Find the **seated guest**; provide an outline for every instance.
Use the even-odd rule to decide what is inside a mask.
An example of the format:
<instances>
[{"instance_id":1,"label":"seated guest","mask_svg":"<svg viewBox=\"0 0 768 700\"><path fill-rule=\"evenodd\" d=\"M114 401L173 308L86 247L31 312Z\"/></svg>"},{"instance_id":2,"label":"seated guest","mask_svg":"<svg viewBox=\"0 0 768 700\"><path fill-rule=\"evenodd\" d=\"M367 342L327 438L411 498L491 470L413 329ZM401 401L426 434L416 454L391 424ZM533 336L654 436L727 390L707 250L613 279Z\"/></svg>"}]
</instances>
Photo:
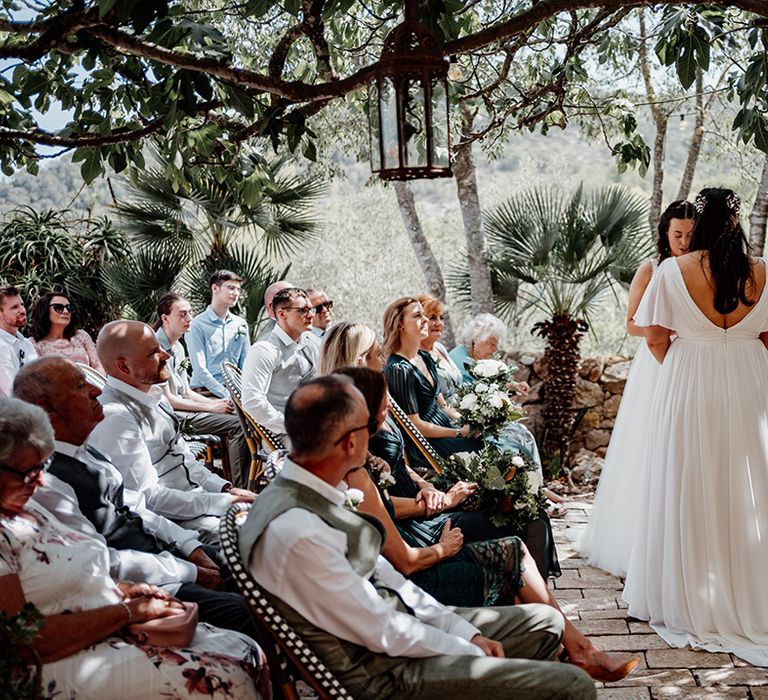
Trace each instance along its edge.
<instances>
[{"instance_id":1,"label":"seated guest","mask_svg":"<svg viewBox=\"0 0 768 700\"><path fill-rule=\"evenodd\" d=\"M347 476L348 485L362 490L365 495L357 510L376 517L385 526L386 536L382 553L396 569L444 604L466 606L512 605L518 597L524 603L544 603L560 610L530 554L518 537L506 537L465 544L458 528L452 528L452 519L462 513L424 519L424 511L414 499L391 497L386 490L379 489L367 469L351 471ZM565 617L563 643L569 662L579 665L598 680L616 681L626 675L640 662L636 659L623 665L600 651ZM388 414L388 399L385 379L382 372L363 367L340 368L339 373L350 377L362 393L371 416L375 416L378 429L382 429ZM463 483L465 495L473 492L472 484Z\"/></svg>"},{"instance_id":2,"label":"seated guest","mask_svg":"<svg viewBox=\"0 0 768 700\"><path fill-rule=\"evenodd\" d=\"M264 292L263 302L267 320L259 332L257 339L259 341L264 340L271 332L274 328L275 324L275 316L273 306L273 299L276 294L284 289L293 288L297 286L284 280L280 280L269 285Z\"/></svg>"},{"instance_id":3,"label":"seated guest","mask_svg":"<svg viewBox=\"0 0 768 700\"><path fill-rule=\"evenodd\" d=\"M436 366L440 383L440 390L442 395L446 400L451 398L463 382L462 373L451 358L448 351L440 341L442 335L445 329L444 305L442 301L429 295L421 295L416 298L421 304L428 321L428 335L422 339L420 348L429 352Z\"/></svg>"},{"instance_id":4,"label":"seated guest","mask_svg":"<svg viewBox=\"0 0 768 700\"><path fill-rule=\"evenodd\" d=\"M322 375L331 373L339 367L352 366L369 366L379 360L383 366L382 348L376 337L375 333L367 324L342 322L334 325L327 333L323 341L318 374Z\"/></svg>"},{"instance_id":5,"label":"seated guest","mask_svg":"<svg viewBox=\"0 0 768 700\"><path fill-rule=\"evenodd\" d=\"M494 698L570 698L582 700L596 697L593 682L579 667L553 662L559 651L564 625L561 613L547 605L482 608L448 609L396 572L380 554L384 539L383 527L378 521L345 508L344 479L366 461L370 416L363 397L348 378L329 375L305 383L290 396L284 419L293 449L281 473L265 489L250 512L240 534L241 555L260 584L270 595L274 605L355 698L384 700L390 698L460 698L487 695Z\"/></svg>"},{"instance_id":6,"label":"seated guest","mask_svg":"<svg viewBox=\"0 0 768 700\"><path fill-rule=\"evenodd\" d=\"M221 696L244 698L269 697L268 678L258 647L247 636L199 624L192 641L185 649L144 646L125 633L125 626L168 616L178 610L182 604L161 589L145 584L117 583L110 578L108 550L102 541L70 530L30 498L43 481L42 473L54 448L53 434L44 410L17 399L0 399L0 604L0 611L14 617L28 601L43 613L43 625L22 654L42 664L42 685L47 696L97 700L114 697L123 700L156 700L189 697L192 686L203 685L206 694Z\"/></svg>"},{"instance_id":7,"label":"seated guest","mask_svg":"<svg viewBox=\"0 0 768 700\"><path fill-rule=\"evenodd\" d=\"M145 498L149 509L186 527L199 530L205 543L218 542L219 518L233 502L252 502L254 494L237 488L212 473L192 455L180 432L180 423L159 385L169 380L168 354L163 350L150 326L136 321L121 320L109 323L102 328L97 339L97 350L107 375L107 384L99 398L104 408L105 419L90 434L89 445L109 457L121 473L127 489Z\"/></svg>"},{"instance_id":8,"label":"seated guest","mask_svg":"<svg viewBox=\"0 0 768 700\"><path fill-rule=\"evenodd\" d=\"M193 389L221 398L228 398L228 392L222 383L221 364L228 361L242 368L250 343L248 326L245 320L231 312L240 297L242 278L234 273L226 270L220 270L213 273L208 282L211 293L211 302L204 312L193 319L190 330L186 338L193 372L190 382Z\"/></svg>"},{"instance_id":9,"label":"seated guest","mask_svg":"<svg viewBox=\"0 0 768 700\"><path fill-rule=\"evenodd\" d=\"M296 287L279 290L273 300L276 325L266 339L255 342L249 351L243 368L242 383L242 398L244 407L255 421L278 434L285 434L283 413L288 397L301 381L312 376L315 372L319 354L318 343L309 331L314 313L305 291Z\"/></svg>"},{"instance_id":10,"label":"seated guest","mask_svg":"<svg viewBox=\"0 0 768 700\"><path fill-rule=\"evenodd\" d=\"M214 434L225 440L234 486L247 487L247 471L250 464L250 454L242 427L234 411L234 407L230 399L207 397L191 389L187 368L191 365L180 339L189 330L192 320L191 305L187 300L172 292L167 292L158 301L157 310L159 319L155 328L160 345L170 356L168 363L170 374L166 395L178 417L199 434Z\"/></svg>"},{"instance_id":11,"label":"seated guest","mask_svg":"<svg viewBox=\"0 0 768 700\"><path fill-rule=\"evenodd\" d=\"M467 368L479 360L488 359L497 353L507 334L506 325L497 317L489 313L482 313L473 318L463 327L458 339L459 345L450 352L450 357L461 372L464 383L474 381Z\"/></svg>"},{"instance_id":12,"label":"seated guest","mask_svg":"<svg viewBox=\"0 0 768 700\"><path fill-rule=\"evenodd\" d=\"M38 299L33 308L31 316L30 334L33 339L39 356L54 354L65 356L74 362L78 362L89 366L103 374L103 369L97 355L95 344L87 332L78 328L79 319L77 309L65 295L53 292L48 292Z\"/></svg>"},{"instance_id":13,"label":"seated guest","mask_svg":"<svg viewBox=\"0 0 768 700\"><path fill-rule=\"evenodd\" d=\"M26 338L19 331L26 325L27 319L26 311L18 289L9 285L2 285L0 289L0 396L10 396L12 389L13 379L21 366L37 357L37 353L32 342Z\"/></svg>"},{"instance_id":14,"label":"seated guest","mask_svg":"<svg viewBox=\"0 0 768 700\"><path fill-rule=\"evenodd\" d=\"M309 301L315 312L312 321L311 332L319 337L323 337L328 329L332 321L332 313L333 301L329 299L326 293L319 289L311 288L307 288L306 291Z\"/></svg>"},{"instance_id":15,"label":"seated guest","mask_svg":"<svg viewBox=\"0 0 768 700\"><path fill-rule=\"evenodd\" d=\"M142 505L133 512L123 502L124 487L121 475L106 456L85 445L88 436L103 417L102 405L97 400L102 391L87 382L82 372L66 358L50 356L25 365L16 377L13 390L16 397L39 406L47 412L54 432L54 452L42 485L36 489L33 499L66 526L83 534L104 541L109 549L111 574L113 578L157 585L181 600L198 603L200 620L217 626L242 632L254 638L256 634L247 606L240 595L217 590L225 585L218 564L206 554L206 547L197 540L196 534L146 510ZM215 558L221 559L217 552L207 549Z\"/></svg>"}]
</instances>

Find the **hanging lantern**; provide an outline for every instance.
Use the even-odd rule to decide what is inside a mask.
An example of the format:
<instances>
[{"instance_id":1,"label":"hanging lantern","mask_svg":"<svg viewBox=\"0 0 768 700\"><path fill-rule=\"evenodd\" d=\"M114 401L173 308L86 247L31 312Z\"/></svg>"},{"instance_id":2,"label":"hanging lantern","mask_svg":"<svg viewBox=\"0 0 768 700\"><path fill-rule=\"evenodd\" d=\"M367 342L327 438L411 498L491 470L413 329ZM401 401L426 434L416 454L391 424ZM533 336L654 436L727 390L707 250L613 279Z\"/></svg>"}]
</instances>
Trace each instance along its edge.
<instances>
[{"instance_id":1,"label":"hanging lantern","mask_svg":"<svg viewBox=\"0 0 768 700\"><path fill-rule=\"evenodd\" d=\"M440 44L428 28L416 19L415 0L406 0L405 21L393 29L386 38L374 81L369 84L369 117L372 172L387 180L405 180L423 178L451 177L447 79L449 64L442 54Z\"/></svg>"}]
</instances>

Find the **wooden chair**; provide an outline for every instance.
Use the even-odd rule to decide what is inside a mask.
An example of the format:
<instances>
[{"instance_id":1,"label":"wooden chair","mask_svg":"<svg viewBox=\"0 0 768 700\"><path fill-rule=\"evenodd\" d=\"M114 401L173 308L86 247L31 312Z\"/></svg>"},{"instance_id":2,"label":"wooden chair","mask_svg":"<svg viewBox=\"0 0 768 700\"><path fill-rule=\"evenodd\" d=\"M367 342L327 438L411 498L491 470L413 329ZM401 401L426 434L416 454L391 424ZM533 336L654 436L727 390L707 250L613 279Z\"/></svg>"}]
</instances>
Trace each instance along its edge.
<instances>
[{"instance_id":1,"label":"wooden chair","mask_svg":"<svg viewBox=\"0 0 768 700\"><path fill-rule=\"evenodd\" d=\"M443 473L440 456L403 410L394 400L390 394L390 409L398 425L405 436L413 442L428 464L431 469L437 474Z\"/></svg>"},{"instance_id":2,"label":"wooden chair","mask_svg":"<svg viewBox=\"0 0 768 700\"><path fill-rule=\"evenodd\" d=\"M214 448L221 445L221 440L218 436L209 434L202 434L200 435L184 435L185 440L192 453L196 459L203 457L205 462L209 469L213 469L214 463ZM76 363L76 366L82 371L85 376L87 381L98 388L103 389L106 385L107 380L105 376L85 363ZM223 469L223 477L231 481L231 474L227 474L228 468ZM228 459L225 466L228 466Z\"/></svg>"},{"instance_id":3,"label":"wooden chair","mask_svg":"<svg viewBox=\"0 0 768 700\"><path fill-rule=\"evenodd\" d=\"M223 382L229 392L235 407L235 411L244 431L247 445L251 454L251 462L249 471L248 484L249 488L258 491L265 486L267 481L265 473L266 459L268 454L284 447L281 439L270 430L256 422L244 408L242 402L242 376L239 368L231 362L226 362L221 365ZM266 449L267 453L262 450L262 446Z\"/></svg>"},{"instance_id":4,"label":"wooden chair","mask_svg":"<svg viewBox=\"0 0 768 700\"><path fill-rule=\"evenodd\" d=\"M248 508L245 504L235 504L229 508L220 523L221 546L231 572L240 592L248 604L257 628L261 632L259 640L267 657L273 681L273 689L276 700L281 696L286 700L300 700L296 684L296 680L302 680L309 685L320 700L330 700L335 699L352 700L352 697L269 601L242 561L239 548L239 520L244 518Z\"/></svg>"}]
</instances>

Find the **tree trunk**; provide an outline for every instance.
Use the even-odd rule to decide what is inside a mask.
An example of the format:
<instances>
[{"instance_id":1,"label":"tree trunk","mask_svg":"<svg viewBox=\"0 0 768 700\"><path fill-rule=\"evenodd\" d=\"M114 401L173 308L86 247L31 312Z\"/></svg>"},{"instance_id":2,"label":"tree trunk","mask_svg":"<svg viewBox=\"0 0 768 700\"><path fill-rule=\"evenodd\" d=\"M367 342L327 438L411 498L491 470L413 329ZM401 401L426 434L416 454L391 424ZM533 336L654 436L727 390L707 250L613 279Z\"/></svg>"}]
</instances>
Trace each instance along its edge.
<instances>
[{"instance_id":1,"label":"tree trunk","mask_svg":"<svg viewBox=\"0 0 768 700\"><path fill-rule=\"evenodd\" d=\"M654 142L653 163L653 178L651 202L650 214L649 214L652 231L657 225L661 214L663 194L664 162L664 151L668 122L665 116L656 120L656 134Z\"/></svg>"},{"instance_id":2,"label":"tree trunk","mask_svg":"<svg viewBox=\"0 0 768 700\"><path fill-rule=\"evenodd\" d=\"M491 276L486 257L486 247L474 160L472 154L472 142L463 141L455 150L455 158L453 167L465 233L471 296L471 310L474 315L481 313L492 313L494 309ZM465 107L462 111L463 125L463 134L470 133L472 124L472 115Z\"/></svg>"},{"instance_id":3,"label":"tree trunk","mask_svg":"<svg viewBox=\"0 0 768 700\"><path fill-rule=\"evenodd\" d=\"M752 210L749 217L750 226L749 237L750 243L753 247L755 255L762 256L764 249L766 234L766 227L768 220L768 155L766 155L760 183Z\"/></svg>"},{"instance_id":4,"label":"tree trunk","mask_svg":"<svg viewBox=\"0 0 768 700\"><path fill-rule=\"evenodd\" d=\"M443 276L438 262L422 228L418 215L412 190L407 182L395 181L394 186L399 208L406 231L425 278L429 294L446 303L446 291ZM445 323L445 329L442 340L447 347L451 348L456 345L450 317L446 308Z\"/></svg>"},{"instance_id":5,"label":"tree trunk","mask_svg":"<svg viewBox=\"0 0 768 700\"><path fill-rule=\"evenodd\" d=\"M688 152L687 159L679 190L677 196L676 200L683 200L687 199L689 195L703 139L704 131L705 110L703 98L703 71L698 67L696 74L696 113L694 130Z\"/></svg>"},{"instance_id":6,"label":"tree trunk","mask_svg":"<svg viewBox=\"0 0 768 700\"><path fill-rule=\"evenodd\" d=\"M542 415L545 427L542 444L548 477L556 478L561 468L566 468L568 460L568 445L575 416L574 409L577 381L577 375L580 358L580 342L587 327L585 323L566 314L562 314L538 323L534 327L534 333L545 339L546 343L544 358L547 370L547 375L544 381Z\"/></svg>"}]
</instances>

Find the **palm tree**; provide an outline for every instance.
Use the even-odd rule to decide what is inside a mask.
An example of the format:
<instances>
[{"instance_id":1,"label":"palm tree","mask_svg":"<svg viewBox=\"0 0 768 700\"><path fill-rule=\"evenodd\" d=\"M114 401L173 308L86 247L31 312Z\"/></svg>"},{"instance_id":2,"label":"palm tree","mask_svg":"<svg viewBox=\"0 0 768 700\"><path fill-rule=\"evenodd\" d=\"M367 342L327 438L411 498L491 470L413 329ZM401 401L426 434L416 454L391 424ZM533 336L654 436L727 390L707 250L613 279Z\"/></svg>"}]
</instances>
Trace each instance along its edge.
<instances>
[{"instance_id":1,"label":"palm tree","mask_svg":"<svg viewBox=\"0 0 768 700\"><path fill-rule=\"evenodd\" d=\"M645 198L617 184L586 195L581 185L572 195L553 187L531 189L515 195L489 214L486 223L489 257L497 307L502 314L524 316L534 311L545 314L546 320L535 323L534 332L546 340L544 361L548 371L543 390L543 418L546 427L542 446L553 474L566 464L568 443L574 420L574 401L581 340L588 327L591 312L618 283L628 284L637 267L650 255L652 243Z\"/></svg>"},{"instance_id":2,"label":"palm tree","mask_svg":"<svg viewBox=\"0 0 768 700\"><path fill-rule=\"evenodd\" d=\"M263 293L266 286L285 275L288 269L277 270L271 262L275 257L296 252L302 244L319 233L319 223L308 213L311 206L323 190L323 183L314 178L282 174L288 163L287 157L269 161L253 156L242 164L238 186L221 183L217 171L204 166L180 167L155 152L153 165L145 169L133 169L129 174L127 199L115 205L119 227L134 246L128 262L106 267L107 283L122 295L138 318L148 321L154 317L157 298L170 288L183 292L199 311L209 302L208 276L217 269L230 269L244 278L241 306L250 325L255 328L261 314Z\"/></svg>"}]
</instances>

